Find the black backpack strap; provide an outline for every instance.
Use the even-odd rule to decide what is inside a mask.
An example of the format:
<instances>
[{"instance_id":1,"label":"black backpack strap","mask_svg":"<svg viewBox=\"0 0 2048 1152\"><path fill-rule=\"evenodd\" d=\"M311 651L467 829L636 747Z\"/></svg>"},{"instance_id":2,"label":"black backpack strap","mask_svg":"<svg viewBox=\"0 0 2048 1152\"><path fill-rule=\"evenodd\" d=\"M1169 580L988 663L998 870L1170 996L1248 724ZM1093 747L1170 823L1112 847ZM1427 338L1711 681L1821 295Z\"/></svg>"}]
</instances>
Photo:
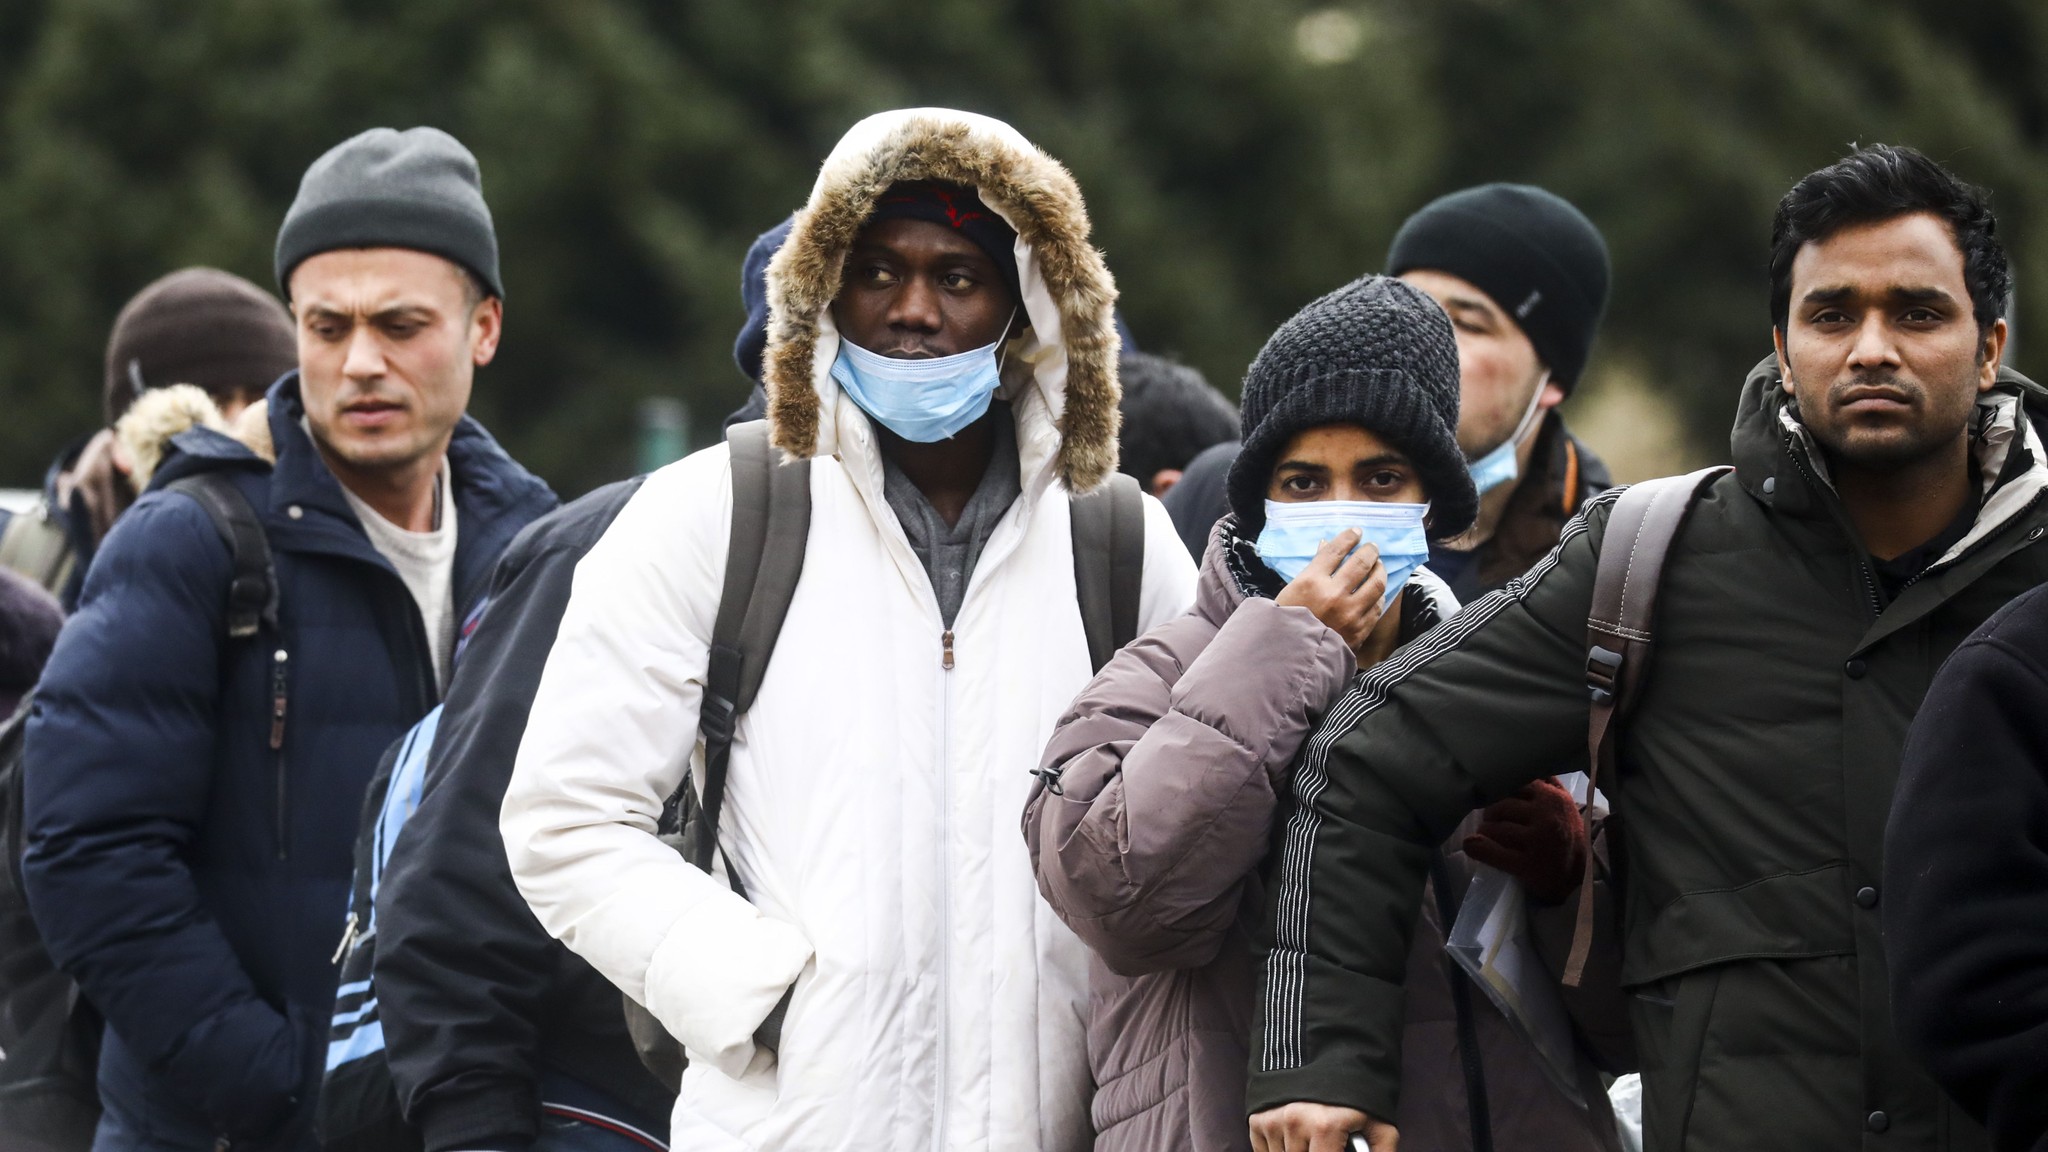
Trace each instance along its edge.
<instances>
[{"instance_id":1,"label":"black backpack strap","mask_svg":"<svg viewBox=\"0 0 2048 1152\"><path fill-rule=\"evenodd\" d=\"M1614 721L1628 716L1637 701L1653 648L1655 611L1666 561L1682 525L1705 489L1731 469L1719 465L1682 476L1660 478L1628 487L1616 500L1603 536L1588 619L1586 677L1590 697L1588 741L1588 805L1603 769L1615 761ZM1576 927L1563 983L1577 988L1590 951L1595 901L1590 898L1595 868L1594 853L1588 852Z\"/></svg>"},{"instance_id":2,"label":"black backpack strap","mask_svg":"<svg viewBox=\"0 0 2048 1152\"><path fill-rule=\"evenodd\" d=\"M226 475L216 472L203 472L173 480L165 487L188 495L200 505L231 552L234 573L227 594L227 635L237 639L252 637L262 628L277 629L279 596L273 558L262 526L248 500Z\"/></svg>"},{"instance_id":3,"label":"black backpack strap","mask_svg":"<svg viewBox=\"0 0 2048 1152\"><path fill-rule=\"evenodd\" d=\"M1133 477L1116 472L1099 490L1071 499L1071 523L1077 597L1093 669L1099 672L1116 652L1136 638L1143 579L1144 547L1144 512L1142 491Z\"/></svg>"},{"instance_id":4,"label":"black backpack strap","mask_svg":"<svg viewBox=\"0 0 2048 1152\"><path fill-rule=\"evenodd\" d=\"M719 611L715 620L699 726L705 749L701 799L696 807L690 843L690 863L711 872L731 745L738 717L750 707L762 681L803 567L811 513L809 459L778 460L765 420L735 425L729 432L733 501L729 548Z\"/></svg>"}]
</instances>

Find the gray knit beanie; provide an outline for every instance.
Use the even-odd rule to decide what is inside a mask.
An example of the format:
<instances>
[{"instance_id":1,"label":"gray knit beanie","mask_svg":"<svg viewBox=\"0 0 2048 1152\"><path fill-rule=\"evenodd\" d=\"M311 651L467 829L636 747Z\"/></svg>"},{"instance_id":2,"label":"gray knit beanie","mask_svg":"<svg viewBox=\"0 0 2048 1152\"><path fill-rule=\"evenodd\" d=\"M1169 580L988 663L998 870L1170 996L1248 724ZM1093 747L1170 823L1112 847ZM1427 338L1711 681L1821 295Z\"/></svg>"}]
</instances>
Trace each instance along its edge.
<instances>
[{"instance_id":1,"label":"gray knit beanie","mask_svg":"<svg viewBox=\"0 0 2048 1152\"><path fill-rule=\"evenodd\" d=\"M372 128L332 148L309 167L280 229L275 252L276 279L288 300L290 274L305 258L342 248L398 247L428 252L458 263L479 278L491 294L502 299L497 240L474 156L454 137L436 128L420 127L401 132L388 128Z\"/></svg>"},{"instance_id":2,"label":"gray knit beanie","mask_svg":"<svg viewBox=\"0 0 2048 1152\"><path fill-rule=\"evenodd\" d=\"M1259 353L1243 382L1240 420L1244 443L1228 478L1229 503L1242 533L1254 537L1262 528L1268 483L1279 452L1300 431L1326 424L1355 423L1390 441L1416 466L1433 507L1429 534L1438 540L1455 536L1469 528L1477 514L1478 496L1455 437L1459 414L1460 372L1455 336L1447 316L1433 300L1403 282L1384 276L1366 276L1310 304L1278 328Z\"/></svg>"}]
</instances>

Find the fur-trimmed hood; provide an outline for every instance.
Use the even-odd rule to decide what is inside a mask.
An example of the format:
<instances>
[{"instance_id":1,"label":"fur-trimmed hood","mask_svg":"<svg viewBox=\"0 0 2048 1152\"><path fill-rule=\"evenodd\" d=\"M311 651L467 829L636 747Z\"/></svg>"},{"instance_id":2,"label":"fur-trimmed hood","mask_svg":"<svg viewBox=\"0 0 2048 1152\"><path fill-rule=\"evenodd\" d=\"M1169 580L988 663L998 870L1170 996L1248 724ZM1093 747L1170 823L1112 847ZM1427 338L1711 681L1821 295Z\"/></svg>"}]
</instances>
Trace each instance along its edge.
<instances>
[{"instance_id":1,"label":"fur-trimmed hood","mask_svg":"<svg viewBox=\"0 0 2048 1152\"><path fill-rule=\"evenodd\" d=\"M1091 491L1116 469L1119 391L1116 368L1119 344L1112 319L1116 288L1101 254L1090 243L1089 222L1077 184L1067 170L1007 124L977 114L930 108L881 113L855 124L826 160L807 204L796 216L790 235L767 268L770 322L763 372L776 445L794 456L833 455L873 440L866 418L829 376L839 339L828 309L841 288L846 257L881 193L899 181L938 180L969 186L1017 232L1016 257L1028 330L1007 348L1001 397L1010 401L1017 418L1022 469L1028 489L1048 471L1072 493Z\"/></svg>"}]
</instances>

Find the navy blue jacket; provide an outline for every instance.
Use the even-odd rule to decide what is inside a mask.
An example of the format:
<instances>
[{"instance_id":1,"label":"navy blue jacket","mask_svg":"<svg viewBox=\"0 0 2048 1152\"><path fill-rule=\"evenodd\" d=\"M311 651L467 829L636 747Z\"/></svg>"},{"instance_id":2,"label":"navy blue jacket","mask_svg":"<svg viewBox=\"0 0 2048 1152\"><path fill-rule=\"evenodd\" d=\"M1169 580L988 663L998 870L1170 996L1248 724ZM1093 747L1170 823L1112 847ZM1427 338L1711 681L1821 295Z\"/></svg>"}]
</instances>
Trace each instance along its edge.
<instances>
[{"instance_id":1,"label":"navy blue jacket","mask_svg":"<svg viewBox=\"0 0 2048 1152\"><path fill-rule=\"evenodd\" d=\"M345 920L359 807L382 751L437 702L431 657L417 608L394 568L375 550L302 427L296 373L269 391L274 469L232 439L201 429L178 436L152 487L105 539L36 696L25 749L26 891L50 951L110 1022L99 1077L108 1109L148 1125L152 1138L177 1147L212 1147L213 1136L228 1136L239 1149L306 1149L336 980L331 958ZM449 446L459 530L453 577L460 617L482 596L498 555L521 528L557 504L549 488L510 459L481 427L465 417ZM227 472L259 513L276 560L282 634L230 641L223 622L231 555L197 502L162 485L206 469ZM271 749L274 652L289 651L283 746Z\"/></svg>"}]
</instances>

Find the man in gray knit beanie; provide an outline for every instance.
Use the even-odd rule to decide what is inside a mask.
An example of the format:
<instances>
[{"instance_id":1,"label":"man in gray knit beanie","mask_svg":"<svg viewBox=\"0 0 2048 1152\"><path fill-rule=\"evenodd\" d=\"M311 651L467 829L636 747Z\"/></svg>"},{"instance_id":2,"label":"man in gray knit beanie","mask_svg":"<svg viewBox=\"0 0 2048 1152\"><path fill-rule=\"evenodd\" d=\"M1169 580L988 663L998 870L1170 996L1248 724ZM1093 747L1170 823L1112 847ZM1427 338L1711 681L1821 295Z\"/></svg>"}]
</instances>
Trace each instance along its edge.
<instances>
[{"instance_id":1,"label":"man in gray knit beanie","mask_svg":"<svg viewBox=\"0 0 2048 1152\"><path fill-rule=\"evenodd\" d=\"M477 369L494 358L503 321L496 241L473 157L445 132L372 129L338 145L311 165L278 235L276 271L293 319L285 338L298 366L269 386L263 411L274 461L210 427L174 435L149 487L106 537L43 676L26 738L24 819L34 831L21 876L46 946L108 1023L98 1068L102 1112L93 1146L107 1152L317 1152L315 1123L352 1133L346 1114L390 1099L390 1089L322 1090L338 984L334 950L348 917L361 809L382 755L440 701L450 678L458 625L480 609L501 551L558 501L465 413ZM255 582L235 561L251 557L249 519L268 546L266 608L244 625L227 615ZM109 361L148 387L162 379L148 355L116 351Z\"/></svg>"}]
</instances>

